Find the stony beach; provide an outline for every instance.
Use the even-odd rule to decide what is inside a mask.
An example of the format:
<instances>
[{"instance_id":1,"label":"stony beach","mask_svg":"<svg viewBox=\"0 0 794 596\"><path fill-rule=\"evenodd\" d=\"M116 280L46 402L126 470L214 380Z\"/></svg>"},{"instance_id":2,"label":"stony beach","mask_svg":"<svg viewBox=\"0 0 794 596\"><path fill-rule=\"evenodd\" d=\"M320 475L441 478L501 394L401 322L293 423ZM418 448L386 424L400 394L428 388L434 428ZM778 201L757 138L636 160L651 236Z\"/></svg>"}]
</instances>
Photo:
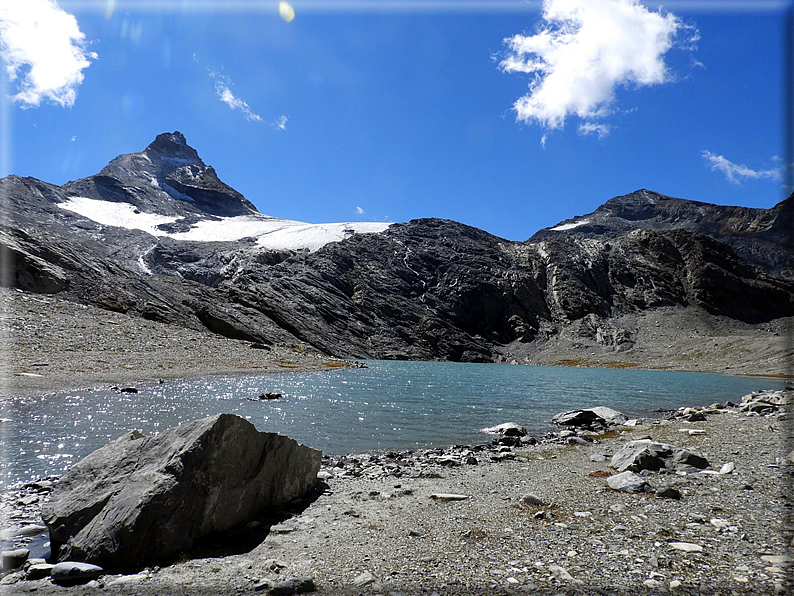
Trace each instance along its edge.
<instances>
[{"instance_id":1,"label":"stony beach","mask_svg":"<svg viewBox=\"0 0 794 596\"><path fill-rule=\"evenodd\" d=\"M308 500L248 527L253 533L237 534L166 567L149 569L131 576L108 575L68 591L77 594L208 594L279 593L279 582L310 578L316 594L462 595L493 594L786 594L792 530L790 508L791 467L788 420L782 407L748 413L728 404L623 424L603 433L563 431L533 440L506 438L482 445L410 452L324 457L319 491ZM643 472L640 476L655 492L630 493L609 489L610 459L627 441L648 438L702 455L710 464L706 470ZM45 482L5 496L5 507L17 507L17 524L34 523L37 510L48 494ZM62 594L66 590L47 580L25 581L13 573L2 580L4 594ZM675 489L681 498L663 498L663 488ZM222 554L234 547L239 554Z\"/></svg>"}]
</instances>

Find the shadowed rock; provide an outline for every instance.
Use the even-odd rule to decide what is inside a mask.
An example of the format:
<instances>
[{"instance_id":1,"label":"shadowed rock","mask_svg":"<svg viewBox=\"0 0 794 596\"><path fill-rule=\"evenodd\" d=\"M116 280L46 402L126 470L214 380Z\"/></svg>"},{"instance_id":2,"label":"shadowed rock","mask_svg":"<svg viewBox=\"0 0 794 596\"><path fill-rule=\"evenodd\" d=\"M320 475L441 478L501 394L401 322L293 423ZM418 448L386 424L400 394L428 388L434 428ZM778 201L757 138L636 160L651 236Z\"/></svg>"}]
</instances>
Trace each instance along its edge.
<instances>
[{"instance_id":1,"label":"shadowed rock","mask_svg":"<svg viewBox=\"0 0 794 596\"><path fill-rule=\"evenodd\" d=\"M285 436L257 431L253 425L238 416L221 414L185 424L149 438L136 431L127 434L93 453L73 466L58 483L42 513L43 519L49 528L54 556L59 560L85 561L115 571L128 571L164 562L189 549L202 537L227 530L249 520L260 511L278 508L304 494L315 485L322 454Z\"/></svg>"}]
</instances>

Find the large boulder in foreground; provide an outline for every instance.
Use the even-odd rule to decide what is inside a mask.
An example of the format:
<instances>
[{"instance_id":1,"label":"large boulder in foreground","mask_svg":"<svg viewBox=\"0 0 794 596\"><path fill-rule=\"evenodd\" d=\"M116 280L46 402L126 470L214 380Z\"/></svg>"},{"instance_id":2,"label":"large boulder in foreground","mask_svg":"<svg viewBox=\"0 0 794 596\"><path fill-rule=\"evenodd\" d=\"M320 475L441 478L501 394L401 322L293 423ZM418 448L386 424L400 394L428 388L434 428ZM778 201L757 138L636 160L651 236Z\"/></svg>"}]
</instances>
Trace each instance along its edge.
<instances>
[{"instance_id":1,"label":"large boulder in foreground","mask_svg":"<svg viewBox=\"0 0 794 596\"><path fill-rule=\"evenodd\" d=\"M260 511L279 507L304 494L316 484L322 453L276 433L259 432L246 420L230 414L220 414L185 424L149 438L134 430L96 451L73 466L56 485L49 502L43 507L42 516L50 531L53 555L59 560L84 561L112 571L129 571L172 560L176 555L190 549L198 539L210 534L227 530L250 519Z\"/></svg>"}]
</instances>

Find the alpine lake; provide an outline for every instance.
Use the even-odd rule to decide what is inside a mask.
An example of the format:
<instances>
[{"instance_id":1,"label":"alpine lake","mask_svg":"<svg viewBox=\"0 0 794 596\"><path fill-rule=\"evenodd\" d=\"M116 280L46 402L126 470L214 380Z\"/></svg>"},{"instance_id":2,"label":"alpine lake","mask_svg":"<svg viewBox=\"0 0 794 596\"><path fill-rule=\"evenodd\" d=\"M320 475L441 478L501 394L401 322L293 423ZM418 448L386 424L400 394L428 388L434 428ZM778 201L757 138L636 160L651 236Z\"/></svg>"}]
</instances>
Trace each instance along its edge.
<instances>
[{"instance_id":1,"label":"alpine lake","mask_svg":"<svg viewBox=\"0 0 794 596\"><path fill-rule=\"evenodd\" d=\"M136 383L137 393L124 393L109 387L55 393L6 401L0 414L1 485L5 487L62 473L75 462L131 429L152 435L182 423L218 413L234 413L251 421L259 430L284 434L326 453L335 454L411 449L482 443L491 439L479 429L510 421L520 423L535 437L552 430L551 417L566 410L604 405L618 410L631 417L660 416L654 410L740 401L742 396L755 390L784 388L786 382L779 379L678 372L435 362L365 361L367 368L343 368L319 372L220 377ZM259 399L263 392L280 393L279 399Z\"/></svg>"}]
</instances>

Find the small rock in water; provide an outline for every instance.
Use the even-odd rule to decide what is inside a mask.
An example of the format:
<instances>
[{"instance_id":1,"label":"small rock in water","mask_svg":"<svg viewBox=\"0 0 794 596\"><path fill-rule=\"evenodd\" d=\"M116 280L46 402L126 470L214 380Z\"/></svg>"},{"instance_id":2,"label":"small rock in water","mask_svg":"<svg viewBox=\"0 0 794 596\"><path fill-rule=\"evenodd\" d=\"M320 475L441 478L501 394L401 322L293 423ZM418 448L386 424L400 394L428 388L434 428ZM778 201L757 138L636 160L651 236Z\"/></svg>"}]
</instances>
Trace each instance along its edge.
<instances>
[{"instance_id":1,"label":"small rock in water","mask_svg":"<svg viewBox=\"0 0 794 596\"><path fill-rule=\"evenodd\" d=\"M140 391L137 388L133 387L124 387L119 390L120 393L132 394L136 394Z\"/></svg>"},{"instance_id":2,"label":"small rock in water","mask_svg":"<svg viewBox=\"0 0 794 596\"><path fill-rule=\"evenodd\" d=\"M26 537L35 536L42 533L47 531L47 527L39 524L29 524L18 529L14 531L14 536L19 537ZM38 498L34 501L37 502Z\"/></svg>"},{"instance_id":3,"label":"small rock in water","mask_svg":"<svg viewBox=\"0 0 794 596\"><path fill-rule=\"evenodd\" d=\"M282 397L282 393L268 392L263 392L257 397L261 400L274 400L278 399Z\"/></svg>"},{"instance_id":4,"label":"small rock in water","mask_svg":"<svg viewBox=\"0 0 794 596\"><path fill-rule=\"evenodd\" d=\"M499 434L507 436L514 436L521 437L526 435L527 433L526 429L518 424L513 422L508 422L495 426L482 429L481 432L489 434Z\"/></svg>"},{"instance_id":5,"label":"small rock in water","mask_svg":"<svg viewBox=\"0 0 794 596\"><path fill-rule=\"evenodd\" d=\"M103 569L98 566L85 563L68 561L56 564L52 569L50 574L53 582L65 586L74 585L88 582L96 579L104 574Z\"/></svg>"}]
</instances>

